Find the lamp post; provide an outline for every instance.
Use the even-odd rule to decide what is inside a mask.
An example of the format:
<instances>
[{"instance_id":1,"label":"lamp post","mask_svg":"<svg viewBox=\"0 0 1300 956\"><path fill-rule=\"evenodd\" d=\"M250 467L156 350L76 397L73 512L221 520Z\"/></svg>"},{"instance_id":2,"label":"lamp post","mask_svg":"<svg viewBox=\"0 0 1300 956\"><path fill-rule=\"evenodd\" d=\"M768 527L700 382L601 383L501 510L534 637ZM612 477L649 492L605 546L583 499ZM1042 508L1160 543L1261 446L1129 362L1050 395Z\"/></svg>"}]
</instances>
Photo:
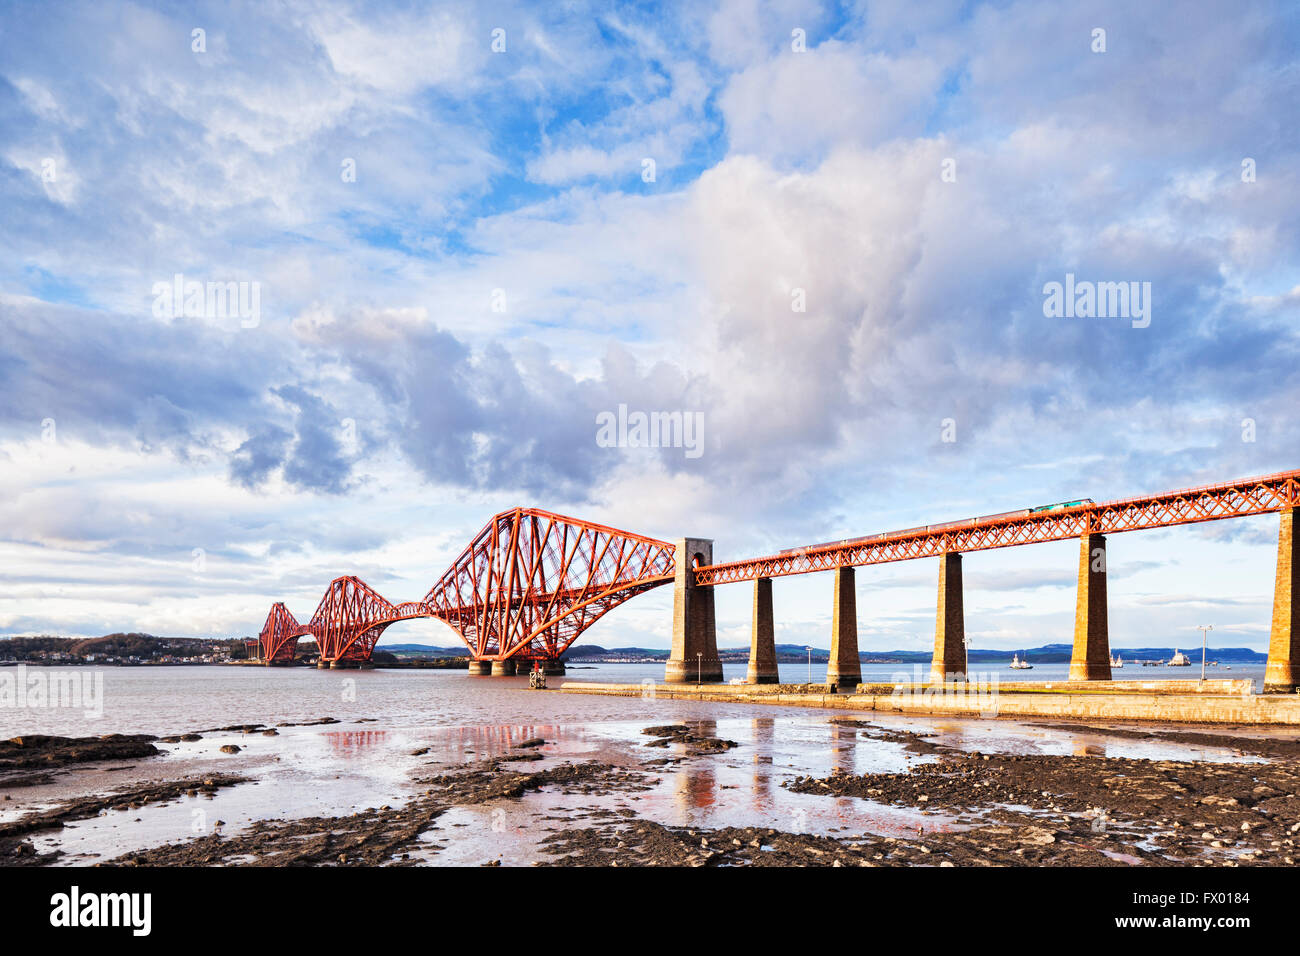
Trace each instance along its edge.
<instances>
[{"instance_id":1,"label":"lamp post","mask_svg":"<svg viewBox=\"0 0 1300 956\"><path fill-rule=\"evenodd\" d=\"M808 677L807 681L808 685L811 685L811 646L805 646L808 654Z\"/></svg>"},{"instance_id":2,"label":"lamp post","mask_svg":"<svg viewBox=\"0 0 1300 956\"><path fill-rule=\"evenodd\" d=\"M1206 650L1208 630L1214 629L1212 625L1199 626L1203 633L1202 659L1200 681L1204 681L1205 677L1206 655Z\"/></svg>"},{"instance_id":3,"label":"lamp post","mask_svg":"<svg viewBox=\"0 0 1300 956\"><path fill-rule=\"evenodd\" d=\"M697 652L697 685L702 684L702 652Z\"/></svg>"}]
</instances>

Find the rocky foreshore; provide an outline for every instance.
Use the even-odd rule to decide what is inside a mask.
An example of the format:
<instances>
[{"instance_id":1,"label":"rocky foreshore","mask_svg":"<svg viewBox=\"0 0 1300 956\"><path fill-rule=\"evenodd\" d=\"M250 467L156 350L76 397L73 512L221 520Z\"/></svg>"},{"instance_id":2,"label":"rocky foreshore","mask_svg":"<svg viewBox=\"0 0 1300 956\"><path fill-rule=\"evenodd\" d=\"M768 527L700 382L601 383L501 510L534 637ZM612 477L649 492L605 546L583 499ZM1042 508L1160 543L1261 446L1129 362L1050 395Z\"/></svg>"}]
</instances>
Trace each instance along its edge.
<instances>
[{"instance_id":1,"label":"rocky foreshore","mask_svg":"<svg viewBox=\"0 0 1300 956\"><path fill-rule=\"evenodd\" d=\"M919 822L914 833L847 832L815 834L761 826L701 828L664 825L634 811L591 808L555 818L537 838L536 865L790 865L845 866L938 865L1292 865L1300 836L1300 741L1236 734L1079 727L1092 735L1151 739L1165 745L1231 747L1241 758L1230 762L1059 754L982 752L945 745L930 736L837 717L837 733L900 746L913 757L903 771L865 774L791 775L779 783L791 793L911 811ZM458 837L456 826L443 829L438 821L453 808L519 806L539 792L592 796L627 793L633 801L666 778L744 745L714 736L708 723L687 721L644 728L636 766L617 766L600 760L566 761L529 771L519 765L544 760L545 737L524 740L505 753L448 769L413 774L410 798L346 814L258 820L228 835L219 822L205 835L115 856L102 865L434 865ZM248 778L231 772L133 784L23 814L0 824L0 860L11 866L58 863L58 853L40 853L30 837L111 810L133 809L243 784ZM99 738L28 737L0 743L0 790L9 801L32 773L92 773L94 765L158 755L157 742L196 739L208 734L276 735L272 726L245 724L161 737L112 735ZM327 716L298 726L337 723Z\"/></svg>"}]
</instances>

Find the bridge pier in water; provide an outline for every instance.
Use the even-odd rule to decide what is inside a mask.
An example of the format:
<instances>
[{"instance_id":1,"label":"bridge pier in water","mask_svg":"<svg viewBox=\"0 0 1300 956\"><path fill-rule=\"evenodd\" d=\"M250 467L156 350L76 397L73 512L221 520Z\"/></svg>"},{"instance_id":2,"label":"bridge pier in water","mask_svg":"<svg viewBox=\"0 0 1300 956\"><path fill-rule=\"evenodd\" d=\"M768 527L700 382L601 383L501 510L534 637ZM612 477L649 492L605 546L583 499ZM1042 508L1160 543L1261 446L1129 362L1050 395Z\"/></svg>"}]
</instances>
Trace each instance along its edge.
<instances>
[{"instance_id":1,"label":"bridge pier in water","mask_svg":"<svg viewBox=\"0 0 1300 956\"><path fill-rule=\"evenodd\" d=\"M967 656L964 631L962 556L959 552L946 552L940 556L934 652L930 672L930 683L940 683L965 679L967 670Z\"/></svg>"},{"instance_id":2,"label":"bridge pier in water","mask_svg":"<svg viewBox=\"0 0 1300 956\"><path fill-rule=\"evenodd\" d=\"M722 667L717 653L714 590L712 586L700 586L695 582L694 567L713 564L713 541L706 539L681 538L677 540L675 547L675 561L672 647L665 671L665 683L716 682L722 681Z\"/></svg>"},{"instance_id":3,"label":"bridge pier in water","mask_svg":"<svg viewBox=\"0 0 1300 956\"><path fill-rule=\"evenodd\" d=\"M1069 681L1111 680L1111 672L1108 627L1108 608L1106 578L1106 541L1103 535L1096 533L1086 533L1080 537L1080 549L1073 649L1069 672Z\"/></svg>"},{"instance_id":4,"label":"bridge pier in water","mask_svg":"<svg viewBox=\"0 0 1300 956\"><path fill-rule=\"evenodd\" d=\"M1297 585L1300 581L1300 566L1294 529L1295 508L1287 508L1280 513L1279 533L1274 596L1269 647L1264 684L1264 692L1292 693L1300 684L1300 631L1296 626L1296 607Z\"/></svg>"},{"instance_id":5,"label":"bridge pier in water","mask_svg":"<svg viewBox=\"0 0 1300 956\"><path fill-rule=\"evenodd\" d=\"M526 659L521 662L512 657L505 660L479 659L471 659L468 664L468 676L514 676L525 673L533 668L533 659ZM564 675L566 671L563 661L556 659L542 659L542 672L548 675Z\"/></svg>"},{"instance_id":6,"label":"bridge pier in water","mask_svg":"<svg viewBox=\"0 0 1300 956\"><path fill-rule=\"evenodd\" d=\"M751 644L746 681L751 684L779 684L779 679L774 642L774 622L771 578L755 578L754 589Z\"/></svg>"},{"instance_id":7,"label":"bridge pier in water","mask_svg":"<svg viewBox=\"0 0 1300 956\"><path fill-rule=\"evenodd\" d=\"M856 608L855 569L851 566L835 568L834 577L831 647L826 682L852 687L861 682L861 666L858 649L858 634Z\"/></svg>"}]
</instances>

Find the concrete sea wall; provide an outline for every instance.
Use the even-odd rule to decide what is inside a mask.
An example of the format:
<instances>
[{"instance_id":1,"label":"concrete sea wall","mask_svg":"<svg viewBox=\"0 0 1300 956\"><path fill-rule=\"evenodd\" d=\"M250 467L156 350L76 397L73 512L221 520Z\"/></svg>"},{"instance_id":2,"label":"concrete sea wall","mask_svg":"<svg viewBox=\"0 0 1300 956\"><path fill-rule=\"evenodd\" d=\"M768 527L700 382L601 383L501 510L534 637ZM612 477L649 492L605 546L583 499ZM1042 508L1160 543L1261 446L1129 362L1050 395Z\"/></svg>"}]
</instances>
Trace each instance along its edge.
<instances>
[{"instance_id":1,"label":"concrete sea wall","mask_svg":"<svg viewBox=\"0 0 1300 956\"><path fill-rule=\"evenodd\" d=\"M648 697L928 715L954 715L992 717L1038 717L1223 724L1300 725L1300 694L1254 695L1253 681L1205 681L1215 688L1149 688L1153 682L1132 681L1114 682L1108 688L1094 684L1081 689L1062 681L1017 685L1015 689L985 685L947 685L875 684L859 685L855 693L828 693L826 685L628 684L567 681L557 689L561 692L615 696ZM1196 681L1162 681L1158 684L1196 684Z\"/></svg>"}]
</instances>

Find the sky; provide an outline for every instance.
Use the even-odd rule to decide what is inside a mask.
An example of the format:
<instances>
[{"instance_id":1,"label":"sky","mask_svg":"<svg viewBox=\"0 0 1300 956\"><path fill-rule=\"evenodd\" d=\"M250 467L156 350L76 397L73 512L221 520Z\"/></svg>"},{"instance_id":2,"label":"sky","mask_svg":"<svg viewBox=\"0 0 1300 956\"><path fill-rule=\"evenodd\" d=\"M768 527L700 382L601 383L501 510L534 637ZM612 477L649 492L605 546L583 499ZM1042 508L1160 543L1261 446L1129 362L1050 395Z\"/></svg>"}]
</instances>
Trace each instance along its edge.
<instances>
[{"instance_id":1,"label":"sky","mask_svg":"<svg viewBox=\"0 0 1300 956\"><path fill-rule=\"evenodd\" d=\"M254 636L277 599L306 621L332 577L356 573L393 602L420 599L494 512L536 506L660 538L711 537L720 562L810 543L1084 497L1106 499L1300 468L1300 129L1300 13L1289 3L795 2L354 4L322 2L2 4L0 25L0 635L140 632L174 636ZM1111 536L1108 562L1111 646L1194 645L1208 623L1217 646L1267 647L1278 518L1273 516ZM970 647L1016 649L1071 640L1078 545L1062 542L967 555L964 610ZM857 575L860 644L869 650L932 648L938 560L860 568ZM832 579L823 573L775 581L777 642L829 646ZM671 591L661 587L607 614L581 640L608 646L669 646ZM619 410L680 412L700 425L694 447L638 447L598 440L597 419ZM1065 282L1136 283L1145 317L1049 315L1046 287ZM750 586L718 589L719 646L748 644ZM384 642L458 643L449 627L427 619L390 627Z\"/></svg>"}]
</instances>

